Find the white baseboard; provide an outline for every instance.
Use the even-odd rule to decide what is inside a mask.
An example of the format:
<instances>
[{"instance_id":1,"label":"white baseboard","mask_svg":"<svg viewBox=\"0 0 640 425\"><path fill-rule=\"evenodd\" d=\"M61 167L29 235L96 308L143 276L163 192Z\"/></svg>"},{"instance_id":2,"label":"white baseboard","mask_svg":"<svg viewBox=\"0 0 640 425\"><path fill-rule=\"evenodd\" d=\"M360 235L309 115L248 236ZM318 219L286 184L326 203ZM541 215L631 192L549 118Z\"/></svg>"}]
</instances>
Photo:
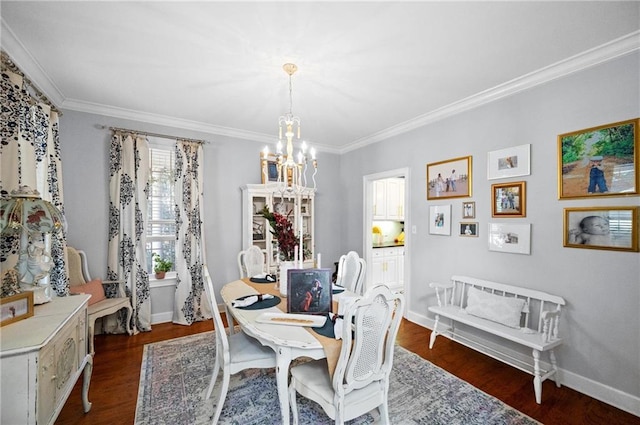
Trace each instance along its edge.
<instances>
[{"instance_id":1,"label":"white baseboard","mask_svg":"<svg viewBox=\"0 0 640 425\"><path fill-rule=\"evenodd\" d=\"M169 322L172 322L173 317L173 313L174 312L170 311L168 312L164 312L156 313L151 315L151 325Z\"/></svg>"},{"instance_id":2,"label":"white baseboard","mask_svg":"<svg viewBox=\"0 0 640 425\"><path fill-rule=\"evenodd\" d=\"M558 372L561 378L561 384L596 399L637 416L640 416L640 398L574 373L560 368ZM410 321L429 329L433 329L434 320L426 316L411 311L407 311L405 318ZM505 347L504 350L513 356L514 352ZM429 340L425 339L424 343L428 346ZM492 345L492 343L487 341L486 345ZM477 339L482 339L475 335L473 336Z\"/></svg>"}]
</instances>

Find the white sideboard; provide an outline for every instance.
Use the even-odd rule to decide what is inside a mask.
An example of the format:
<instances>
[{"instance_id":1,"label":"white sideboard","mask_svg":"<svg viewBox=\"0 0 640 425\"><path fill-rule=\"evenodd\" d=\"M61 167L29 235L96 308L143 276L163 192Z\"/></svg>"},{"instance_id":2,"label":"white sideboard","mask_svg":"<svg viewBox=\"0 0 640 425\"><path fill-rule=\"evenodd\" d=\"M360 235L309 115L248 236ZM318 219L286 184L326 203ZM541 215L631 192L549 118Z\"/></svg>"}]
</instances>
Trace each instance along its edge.
<instances>
[{"instance_id":1,"label":"white sideboard","mask_svg":"<svg viewBox=\"0 0 640 425\"><path fill-rule=\"evenodd\" d=\"M54 297L51 302L35 307L35 316L2 327L0 331L0 375L1 383L0 404L1 408L0 424L53 424L72 390L77 379L84 373L82 397L85 414L90 410L91 404L88 400L88 392L92 370L92 357L88 352L87 340L88 336L87 313L89 295L76 295L64 297Z\"/></svg>"}]
</instances>

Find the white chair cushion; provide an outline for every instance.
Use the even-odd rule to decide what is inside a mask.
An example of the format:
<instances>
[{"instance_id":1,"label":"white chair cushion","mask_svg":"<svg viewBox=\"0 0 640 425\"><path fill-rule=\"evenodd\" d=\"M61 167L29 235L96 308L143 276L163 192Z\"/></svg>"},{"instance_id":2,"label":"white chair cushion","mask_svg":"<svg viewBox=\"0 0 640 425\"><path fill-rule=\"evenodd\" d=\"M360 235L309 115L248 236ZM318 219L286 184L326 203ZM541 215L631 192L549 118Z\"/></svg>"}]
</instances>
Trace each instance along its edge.
<instances>
[{"instance_id":1,"label":"white chair cushion","mask_svg":"<svg viewBox=\"0 0 640 425\"><path fill-rule=\"evenodd\" d=\"M241 363L258 360L259 359L268 359L275 363L275 354L273 349L262 345L254 338L248 336L243 332L237 332L228 336L230 356L233 363Z\"/></svg>"},{"instance_id":2,"label":"white chair cushion","mask_svg":"<svg viewBox=\"0 0 640 425\"><path fill-rule=\"evenodd\" d=\"M517 298L511 297L500 296L486 292L476 288L472 287L468 289L466 312L472 315L499 323L509 327L519 329L520 327L521 314L525 304L525 300Z\"/></svg>"}]
</instances>

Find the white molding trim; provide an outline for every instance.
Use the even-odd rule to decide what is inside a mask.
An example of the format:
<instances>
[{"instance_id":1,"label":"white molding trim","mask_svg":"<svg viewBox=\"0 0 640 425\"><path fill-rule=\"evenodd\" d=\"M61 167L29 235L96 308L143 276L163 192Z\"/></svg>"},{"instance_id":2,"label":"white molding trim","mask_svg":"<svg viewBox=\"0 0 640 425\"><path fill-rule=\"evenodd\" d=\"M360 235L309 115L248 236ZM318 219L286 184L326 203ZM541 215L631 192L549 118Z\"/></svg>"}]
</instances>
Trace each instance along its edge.
<instances>
[{"instance_id":1,"label":"white molding trim","mask_svg":"<svg viewBox=\"0 0 640 425\"><path fill-rule=\"evenodd\" d=\"M163 323L172 322L173 317L173 313L174 312L170 311L168 312L164 312L156 313L151 315L151 325L159 324Z\"/></svg>"},{"instance_id":2,"label":"white molding trim","mask_svg":"<svg viewBox=\"0 0 640 425\"><path fill-rule=\"evenodd\" d=\"M561 379L561 385L566 386L593 398L640 417L640 398L628 393L619 390L569 371L559 368L558 372ZM405 314L405 318L410 321L431 330L433 330L434 320L424 315L410 310ZM490 345L495 345L495 343L487 341L480 337L481 331L478 334L474 333L473 338L480 341L484 344ZM521 356L522 354L501 346L500 349L513 356ZM457 329L457 332L464 336L469 335ZM425 339L424 343L428 346L429 340Z\"/></svg>"},{"instance_id":3,"label":"white molding trim","mask_svg":"<svg viewBox=\"0 0 640 425\"><path fill-rule=\"evenodd\" d=\"M622 37L509 81L438 109L354 141L343 148L333 148L325 146L317 146L325 152L343 154L415 129L539 85L614 59L640 49L640 31L636 31ZM59 90L7 25L0 17L2 46L16 64L25 74L58 108L148 123L265 143L273 143L273 135L253 132L176 118L65 98Z\"/></svg>"},{"instance_id":4,"label":"white molding trim","mask_svg":"<svg viewBox=\"0 0 640 425\"><path fill-rule=\"evenodd\" d=\"M640 31L636 31L617 39L522 76L443 107L357 140L343 148L340 153L345 153L410 131L415 129L517 93L571 74L614 59L640 49Z\"/></svg>"}]
</instances>

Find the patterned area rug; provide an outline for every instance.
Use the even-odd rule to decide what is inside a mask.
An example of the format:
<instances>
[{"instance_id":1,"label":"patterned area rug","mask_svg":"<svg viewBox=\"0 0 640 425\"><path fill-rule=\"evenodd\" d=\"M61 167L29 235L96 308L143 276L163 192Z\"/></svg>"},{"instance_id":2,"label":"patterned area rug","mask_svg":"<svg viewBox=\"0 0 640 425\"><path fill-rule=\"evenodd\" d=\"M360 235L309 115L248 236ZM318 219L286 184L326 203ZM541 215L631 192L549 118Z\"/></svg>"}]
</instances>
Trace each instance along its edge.
<instances>
[{"instance_id":1,"label":"patterned area rug","mask_svg":"<svg viewBox=\"0 0 640 425\"><path fill-rule=\"evenodd\" d=\"M135 423L139 425L178 424L210 424L221 385L220 374L211 399L204 400L210 379L215 355L213 331L146 345L143 354ZM396 345L390 388L389 410L391 422L395 424L539 424L534 420L440 368L401 347ZM220 417L220 424L281 424L281 418L276 387L274 369L264 370L251 369L231 376L230 388ZM333 424L318 405L299 396L298 403L300 424ZM368 414L347 423L360 425L374 423L376 418Z\"/></svg>"}]
</instances>

